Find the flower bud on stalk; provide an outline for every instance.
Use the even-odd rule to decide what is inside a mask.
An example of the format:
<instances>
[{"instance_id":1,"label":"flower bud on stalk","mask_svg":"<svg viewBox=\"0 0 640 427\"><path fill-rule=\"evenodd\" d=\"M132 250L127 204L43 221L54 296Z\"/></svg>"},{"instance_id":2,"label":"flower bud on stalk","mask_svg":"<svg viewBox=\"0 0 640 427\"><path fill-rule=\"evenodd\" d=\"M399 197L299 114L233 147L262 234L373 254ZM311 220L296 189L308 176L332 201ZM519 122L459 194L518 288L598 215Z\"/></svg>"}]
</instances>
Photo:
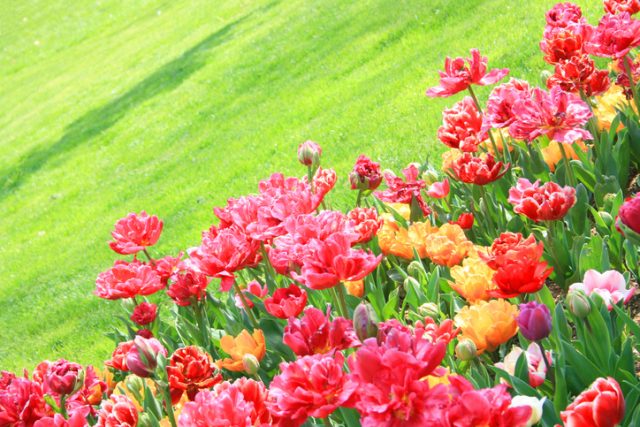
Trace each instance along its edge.
<instances>
[{"instance_id":1,"label":"flower bud on stalk","mask_svg":"<svg viewBox=\"0 0 640 427\"><path fill-rule=\"evenodd\" d=\"M126 358L127 362L127 366L132 373L141 377L148 377L152 376L157 366L159 353L167 357L167 351L157 339L153 338L147 339L141 336L136 336L134 340L134 345L128 353Z\"/></svg>"},{"instance_id":2,"label":"flower bud on stalk","mask_svg":"<svg viewBox=\"0 0 640 427\"><path fill-rule=\"evenodd\" d=\"M416 260L414 260L408 265L407 269L407 273L411 276L417 279L420 278L421 273L422 274L426 275L426 272L421 262Z\"/></svg>"},{"instance_id":3,"label":"flower bud on stalk","mask_svg":"<svg viewBox=\"0 0 640 427\"><path fill-rule=\"evenodd\" d=\"M551 313L546 305L533 301L520 305L520 313L517 318L517 322L521 333L527 340L537 342L545 338L550 334L552 327Z\"/></svg>"},{"instance_id":4,"label":"flower bud on stalk","mask_svg":"<svg viewBox=\"0 0 640 427\"><path fill-rule=\"evenodd\" d=\"M81 365L62 359L60 359L52 364L51 365L47 373L47 384L52 391L62 396L71 395L80 389L84 382L84 371Z\"/></svg>"},{"instance_id":5,"label":"flower bud on stalk","mask_svg":"<svg viewBox=\"0 0 640 427\"><path fill-rule=\"evenodd\" d=\"M475 358L477 354L477 348L475 343L472 340L464 338L466 339L461 339L458 343L455 348L455 353L457 358L463 361L467 361L471 360Z\"/></svg>"},{"instance_id":6,"label":"flower bud on stalk","mask_svg":"<svg viewBox=\"0 0 640 427\"><path fill-rule=\"evenodd\" d=\"M247 374L251 376L256 375L260 368L260 363L258 359L252 354L248 353L243 356L242 362L244 370Z\"/></svg>"},{"instance_id":7,"label":"flower bud on stalk","mask_svg":"<svg viewBox=\"0 0 640 427\"><path fill-rule=\"evenodd\" d=\"M306 166L310 166L319 165L322 152L321 148L318 144L310 140L308 140L299 145L297 155L298 153L298 159L302 164Z\"/></svg>"},{"instance_id":8,"label":"flower bud on stalk","mask_svg":"<svg viewBox=\"0 0 640 427\"><path fill-rule=\"evenodd\" d=\"M585 293L577 291L570 291L566 298L566 302L570 312L575 316L580 319L586 318L591 312L591 307L589 299Z\"/></svg>"},{"instance_id":9,"label":"flower bud on stalk","mask_svg":"<svg viewBox=\"0 0 640 427\"><path fill-rule=\"evenodd\" d=\"M418 309L418 311L421 316L433 318L434 319L438 319L440 315L440 311L438 305L434 303L430 302L431 303L425 303L421 305Z\"/></svg>"},{"instance_id":10,"label":"flower bud on stalk","mask_svg":"<svg viewBox=\"0 0 640 427\"><path fill-rule=\"evenodd\" d=\"M372 338L377 336L378 328L378 319L376 314L371 305L363 302L358 305L354 311L353 318L353 326L357 336L360 341L363 341L368 338Z\"/></svg>"}]
</instances>

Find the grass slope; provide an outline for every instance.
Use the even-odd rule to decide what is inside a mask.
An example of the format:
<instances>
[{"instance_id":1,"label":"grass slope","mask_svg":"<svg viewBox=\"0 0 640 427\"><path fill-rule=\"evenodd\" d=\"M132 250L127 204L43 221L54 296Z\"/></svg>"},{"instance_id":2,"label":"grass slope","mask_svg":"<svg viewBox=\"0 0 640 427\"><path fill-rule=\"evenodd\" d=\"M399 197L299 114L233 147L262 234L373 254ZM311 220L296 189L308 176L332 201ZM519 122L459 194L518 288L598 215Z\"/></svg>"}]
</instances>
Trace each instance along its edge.
<instances>
[{"instance_id":1,"label":"grass slope","mask_svg":"<svg viewBox=\"0 0 640 427\"><path fill-rule=\"evenodd\" d=\"M324 164L334 166L342 177L334 202L346 206L346 174L361 151L395 170L414 160L437 159L441 150L435 139L442 109L455 101L426 99L424 90L435 83L445 55L466 55L473 46L490 57L490 66L509 66L515 75L536 81L543 64L537 46L550 0L529 1L526 7L510 0L299 1L241 0L215 1L104 0L38 1L5 2L0 11L0 272L0 369L31 368L38 360L64 357L97 364L109 356L113 344L103 336L113 323L119 306L92 296L96 274L110 266L115 256L105 244L114 221L129 212L145 209L165 219L165 230L155 253L171 254L197 243L200 231L212 222L211 206L223 204L228 197L254 191L258 180L276 171L300 175L304 173L295 160L295 146L304 139L318 140L325 150ZM600 10L599 2L591 2L587 13L593 18Z\"/></svg>"}]
</instances>

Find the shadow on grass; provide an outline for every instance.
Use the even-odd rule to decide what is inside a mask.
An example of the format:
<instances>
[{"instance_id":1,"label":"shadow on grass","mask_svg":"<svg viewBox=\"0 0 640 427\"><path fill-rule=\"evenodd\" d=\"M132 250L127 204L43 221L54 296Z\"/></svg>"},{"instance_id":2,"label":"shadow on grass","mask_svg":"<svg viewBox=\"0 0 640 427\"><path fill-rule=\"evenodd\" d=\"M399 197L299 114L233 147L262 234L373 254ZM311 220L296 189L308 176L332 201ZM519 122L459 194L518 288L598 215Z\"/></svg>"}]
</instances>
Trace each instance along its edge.
<instances>
[{"instance_id":1,"label":"shadow on grass","mask_svg":"<svg viewBox=\"0 0 640 427\"><path fill-rule=\"evenodd\" d=\"M246 15L226 25L208 36L175 59L167 63L140 82L124 94L98 108L91 110L68 125L63 136L56 142L45 147L36 147L26 154L14 165L0 172L0 200L4 199L11 193L17 189L33 174L40 170L49 162L54 159L59 158L88 140L113 126L133 108L142 103L160 94L174 89L192 74L206 64L208 54L211 49L222 44L228 38L231 31L250 16Z\"/></svg>"}]
</instances>

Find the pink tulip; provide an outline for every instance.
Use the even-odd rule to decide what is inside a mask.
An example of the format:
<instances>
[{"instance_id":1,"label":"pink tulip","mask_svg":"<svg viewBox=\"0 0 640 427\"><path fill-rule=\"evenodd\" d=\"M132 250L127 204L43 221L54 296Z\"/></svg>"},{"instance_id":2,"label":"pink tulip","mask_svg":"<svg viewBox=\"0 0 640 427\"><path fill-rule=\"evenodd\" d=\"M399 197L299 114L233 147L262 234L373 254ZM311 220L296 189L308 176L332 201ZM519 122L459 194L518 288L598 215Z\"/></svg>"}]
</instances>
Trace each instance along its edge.
<instances>
[{"instance_id":1,"label":"pink tulip","mask_svg":"<svg viewBox=\"0 0 640 427\"><path fill-rule=\"evenodd\" d=\"M627 289L626 285L626 281L623 275L619 272L614 270L610 270L603 273L600 273L595 270L588 270L585 275L582 283L576 283L570 286L570 290L582 291L588 295L595 294L599 295L607 306L609 310L612 310L612 305L622 301L626 304L631 299L635 292L636 288Z\"/></svg>"}]
</instances>

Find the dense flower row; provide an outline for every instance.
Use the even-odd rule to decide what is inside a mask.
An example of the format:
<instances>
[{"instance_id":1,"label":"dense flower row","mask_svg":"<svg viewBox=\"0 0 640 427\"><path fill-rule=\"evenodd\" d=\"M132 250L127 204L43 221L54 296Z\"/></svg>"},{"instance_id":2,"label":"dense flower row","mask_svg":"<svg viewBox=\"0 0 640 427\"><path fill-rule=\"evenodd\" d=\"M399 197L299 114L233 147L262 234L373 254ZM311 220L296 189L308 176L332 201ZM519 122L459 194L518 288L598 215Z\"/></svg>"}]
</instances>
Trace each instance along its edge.
<instances>
[{"instance_id":1,"label":"dense flower row","mask_svg":"<svg viewBox=\"0 0 640 427\"><path fill-rule=\"evenodd\" d=\"M299 145L297 156L307 173L302 179L275 173L258 184L258 193L229 199L225 206L214 208L216 223L203 233L199 245L173 255L158 256L155 248L165 224L155 215L134 212L116 222L109 247L122 257L97 277L95 295L106 300L120 300L128 319L125 329L112 332L117 344L103 372L63 360L39 364L31 375L2 372L0 379L0 426L299 426L303 425L386 426L557 426L577 427L634 426L640 424L640 379L636 370L640 348L640 329L628 305L636 292L640 238L640 195L635 194L640 156L637 85L640 68L634 49L640 45L640 21L631 16L640 11L638 1L604 1L605 14L596 27L589 24L576 4L560 3L548 11L540 50L553 71L546 76L546 90L514 78L499 84L510 72L505 68L488 69L488 59L472 48L469 58L447 58L438 85L427 90L427 96L447 98L466 91L468 95L444 111L437 137L447 147L440 172L429 165L410 164L397 175L361 154L347 178L357 205L346 213L326 208L328 195L337 184L337 172L321 167L322 147L310 140ZM473 88L494 85L484 106ZM610 58L609 69L598 69L595 57Z\"/></svg>"}]
</instances>

